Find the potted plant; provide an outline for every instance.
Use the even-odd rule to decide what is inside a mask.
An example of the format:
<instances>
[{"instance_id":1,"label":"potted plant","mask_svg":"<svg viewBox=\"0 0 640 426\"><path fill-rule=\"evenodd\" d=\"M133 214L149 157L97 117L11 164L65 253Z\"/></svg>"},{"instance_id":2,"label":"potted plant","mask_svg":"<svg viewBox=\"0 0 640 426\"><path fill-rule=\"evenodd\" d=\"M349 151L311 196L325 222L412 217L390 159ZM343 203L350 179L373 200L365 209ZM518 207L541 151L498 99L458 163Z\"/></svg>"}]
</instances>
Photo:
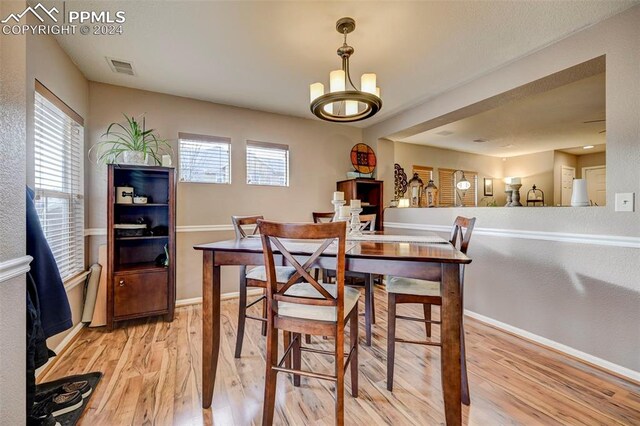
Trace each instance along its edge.
<instances>
[{"instance_id":1,"label":"potted plant","mask_svg":"<svg viewBox=\"0 0 640 426\"><path fill-rule=\"evenodd\" d=\"M171 150L171 147L167 141L156 136L154 129L146 130L144 118L141 126L135 118L123 114L126 120L126 124L118 123L111 123L102 137L107 139L98 142L88 151L91 156L91 151L95 149L96 153L96 161L107 164L114 163L140 165L148 165L151 157L156 164L161 164L161 152L166 149Z\"/></svg>"}]
</instances>

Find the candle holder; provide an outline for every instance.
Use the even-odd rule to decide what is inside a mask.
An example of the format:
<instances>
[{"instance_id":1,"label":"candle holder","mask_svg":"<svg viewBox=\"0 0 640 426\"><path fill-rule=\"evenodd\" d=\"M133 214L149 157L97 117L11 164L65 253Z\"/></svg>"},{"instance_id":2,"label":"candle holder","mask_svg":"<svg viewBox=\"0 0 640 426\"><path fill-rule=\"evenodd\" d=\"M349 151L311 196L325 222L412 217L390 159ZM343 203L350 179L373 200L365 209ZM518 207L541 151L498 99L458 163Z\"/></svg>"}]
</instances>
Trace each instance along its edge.
<instances>
[{"instance_id":1,"label":"candle holder","mask_svg":"<svg viewBox=\"0 0 640 426\"><path fill-rule=\"evenodd\" d=\"M359 216L363 209L361 208L350 208L351 217L350 226L350 230L349 235L354 236L358 236L362 235L360 218Z\"/></svg>"},{"instance_id":2,"label":"candle holder","mask_svg":"<svg viewBox=\"0 0 640 426\"><path fill-rule=\"evenodd\" d=\"M334 206L334 216L332 220L334 222L339 221L340 219L340 208L346 204L346 200L335 200L335 199L331 201Z\"/></svg>"},{"instance_id":3,"label":"candle holder","mask_svg":"<svg viewBox=\"0 0 640 426\"><path fill-rule=\"evenodd\" d=\"M511 190L512 190L511 201L510 206L513 207L522 206L521 202L520 201L520 193L519 191L522 185L520 184L510 184Z\"/></svg>"}]
</instances>

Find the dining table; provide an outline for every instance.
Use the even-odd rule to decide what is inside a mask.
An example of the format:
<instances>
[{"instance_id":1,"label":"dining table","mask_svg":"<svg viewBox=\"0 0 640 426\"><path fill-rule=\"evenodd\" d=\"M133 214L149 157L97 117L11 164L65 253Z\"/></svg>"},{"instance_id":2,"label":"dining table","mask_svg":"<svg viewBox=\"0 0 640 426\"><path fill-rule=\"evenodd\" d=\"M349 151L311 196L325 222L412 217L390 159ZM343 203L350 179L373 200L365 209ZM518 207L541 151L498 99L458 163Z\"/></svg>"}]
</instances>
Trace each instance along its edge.
<instances>
[{"instance_id":1,"label":"dining table","mask_svg":"<svg viewBox=\"0 0 640 426\"><path fill-rule=\"evenodd\" d=\"M463 266L472 260L448 242L435 235L430 239L399 236L395 239L389 231L375 233L381 237L348 239L345 257L345 270L357 272L404 277L440 282L442 302L441 311L441 375L446 424L454 426L461 425L462 420L461 397L461 334L462 298L460 282ZM206 410L212 403L220 345L221 321L221 267L231 265L264 265L263 247L258 237L220 241L195 245L194 249L203 251L202 306L202 405ZM336 269L336 255L325 251L312 267L323 269ZM313 244L301 244L292 253L298 262L303 264L313 251ZM274 258L279 265L286 266L288 261L275 250Z\"/></svg>"}]
</instances>

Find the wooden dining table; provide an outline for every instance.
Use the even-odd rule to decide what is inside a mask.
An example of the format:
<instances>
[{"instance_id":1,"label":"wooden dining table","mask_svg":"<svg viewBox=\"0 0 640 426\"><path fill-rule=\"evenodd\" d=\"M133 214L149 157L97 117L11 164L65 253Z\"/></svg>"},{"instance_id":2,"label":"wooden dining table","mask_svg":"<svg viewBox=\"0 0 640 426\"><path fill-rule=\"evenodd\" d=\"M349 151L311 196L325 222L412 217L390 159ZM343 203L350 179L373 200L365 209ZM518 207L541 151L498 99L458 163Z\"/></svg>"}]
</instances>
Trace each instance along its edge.
<instances>
[{"instance_id":1,"label":"wooden dining table","mask_svg":"<svg viewBox=\"0 0 640 426\"><path fill-rule=\"evenodd\" d=\"M441 314L441 374L446 423L453 426L462 424L461 400L460 325L462 306L460 283L462 265L470 263L471 259L448 243L444 244L405 242L351 241L346 248L345 270L350 271L414 278L440 282L442 299ZM220 346L221 304L221 267L229 265L264 265L263 251L260 239L248 238L239 240L231 240L195 245L194 249L203 251L203 306L202 332L203 338L202 359L202 408L209 408L212 403ZM336 256L325 252L312 267L324 269L336 269ZM293 251L294 256L301 264L311 253ZM275 251L275 260L282 265L286 265L286 260Z\"/></svg>"}]
</instances>

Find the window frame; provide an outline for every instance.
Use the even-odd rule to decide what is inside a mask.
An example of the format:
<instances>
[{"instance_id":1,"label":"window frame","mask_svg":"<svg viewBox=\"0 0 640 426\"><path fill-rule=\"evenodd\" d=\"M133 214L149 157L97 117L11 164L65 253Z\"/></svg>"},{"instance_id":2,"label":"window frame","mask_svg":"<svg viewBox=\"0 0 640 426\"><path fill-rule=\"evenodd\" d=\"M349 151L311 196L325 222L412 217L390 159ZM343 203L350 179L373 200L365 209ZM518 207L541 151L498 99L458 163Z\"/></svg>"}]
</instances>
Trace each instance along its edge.
<instances>
[{"instance_id":1,"label":"window frame","mask_svg":"<svg viewBox=\"0 0 640 426\"><path fill-rule=\"evenodd\" d=\"M245 154L246 184L254 186L263 186L285 188L290 187L291 180L290 179L290 166L291 162L289 145L276 143L251 140L246 140ZM264 149L284 151L286 153L285 157L286 163L285 167L286 173L285 177L286 181L284 185L277 184L257 183L249 182L250 170L249 171L250 163L248 158L249 154L249 149L251 146Z\"/></svg>"},{"instance_id":2,"label":"window frame","mask_svg":"<svg viewBox=\"0 0 640 426\"><path fill-rule=\"evenodd\" d=\"M178 132L178 183L201 184L231 185L232 181L232 144L231 138L227 137L206 135L182 132ZM182 154L182 144L183 140L186 141L216 144L226 144L228 147L228 172L227 180L224 182L213 182L197 180L183 180L182 171L183 173Z\"/></svg>"},{"instance_id":3,"label":"window frame","mask_svg":"<svg viewBox=\"0 0 640 426\"><path fill-rule=\"evenodd\" d=\"M51 248L62 280L67 282L84 273L86 268L85 255L85 209L84 146L85 138L84 119L39 81L35 79L34 86L33 151L34 201L37 213L47 241ZM67 210L57 225L50 223L47 217L59 214L49 211L46 206L49 200L61 200ZM70 126L72 133L56 138L52 131L57 123L53 121L59 119L61 125ZM47 185L46 180L59 177L60 189L51 188L51 184ZM57 147L62 154L58 159L54 158ZM64 258L57 257L59 250L63 250ZM53 235L49 232L49 227L54 227ZM60 163L60 169L56 168L56 161ZM78 132L76 138L73 132L74 128ZM60 264L61 259L67 263Z\"/></svg>"},{"instance_id":4,"label":"window frame","mask_svg":"<svg viewBox=\"0 0 640 426\"><path fill-rule=\"evenodd\" d=\"M462 206L457 206L458 207L478 207L478 181L479 177L478 172L458 169L438 168L438 197L439 205L443 207L456 207L458 189L453 189L453 182L455 179L452 173L459 171L463 171L467 179L472 185L469 191L473 188L474 200L474 204L470 205L465 203L464 197L462 200ZM447 180L452 182L451 188L447 188L447 190L443 191L444 186L441 180L440 172L448 174ZM453 204L443 202L443 196L448 195L450 190L453 190Z\"/></svg>"}]
</instances>

